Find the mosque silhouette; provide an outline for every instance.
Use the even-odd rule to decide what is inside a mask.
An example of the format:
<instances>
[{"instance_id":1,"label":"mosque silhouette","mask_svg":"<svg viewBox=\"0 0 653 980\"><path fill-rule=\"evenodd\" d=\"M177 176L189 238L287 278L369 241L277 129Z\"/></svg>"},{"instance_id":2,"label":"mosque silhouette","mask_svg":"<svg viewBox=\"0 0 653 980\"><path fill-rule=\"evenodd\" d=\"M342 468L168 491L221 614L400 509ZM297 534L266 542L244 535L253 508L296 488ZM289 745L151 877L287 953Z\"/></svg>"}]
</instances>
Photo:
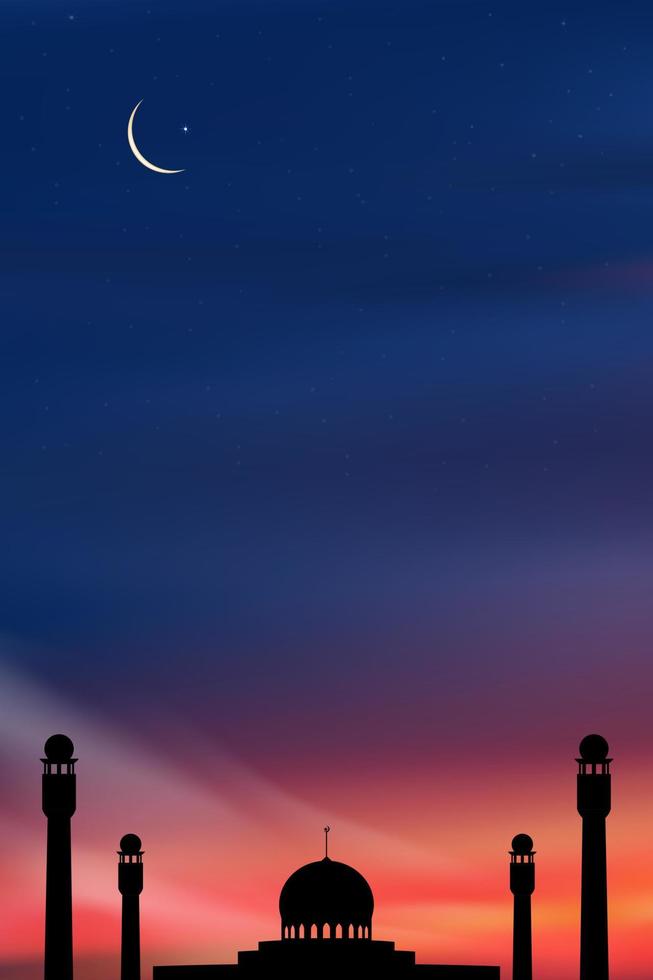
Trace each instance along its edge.
<instances>
[{"instance_id":1,"label":"mosque silhouette","mask_svg":"<svg viewBox=\"0 0 653 980\"><path fill-rule=\"evenodd\" d=\"M500 980L499 966L417 965L414 952L397 950L393 941L372 939L373 893L366 879L354 868L328 856L329 827L325 828L325 857L298 868L286 881L279 896L280 939L259 942L257 949L239 952L237 963L218 965L154 966L152 980L273 980L333 980L407 980L412 977L437 980ZM606 820L611 808L611 779L608 743L600 735L588 735L581 741L577 780L577 809L582 818L582 853L580 951L580 980L609 980L606 857ZM73 742L61 734L48 738L43 759L42 806L47 819L47 857L44 980L73 980L71 852L71 819L76 809L76 780ZM143 887L143 853L140 837L126 833L119 842L118 885L122 898L121 980L141 980L140 951L140 897ZM514 897L512 980L532 980L531 898L535 887L534 840L525 833L514 836L510 852L510 889Z\"/></svg>"},{"instance_id":2,"label":"mosque silhouette","mask_svg":"<svg viewBox=\"0 0 653 980\"><path fill-rule=\"evenodd\" d=\"M239 952L237 965L154 967L154 980L207 980L231 976L256 979L279 977L293 979L340 977L346 980L359 978L406 978L415 976L440 980L499 980L499 967L432 966L415 964L415 953L396 950L394 942L372 940L373 893L366 879L353 867L327 857L302 866L288 878L280 893L281 939L260 942L257 950Z\"/></svg>"}]
</instances>

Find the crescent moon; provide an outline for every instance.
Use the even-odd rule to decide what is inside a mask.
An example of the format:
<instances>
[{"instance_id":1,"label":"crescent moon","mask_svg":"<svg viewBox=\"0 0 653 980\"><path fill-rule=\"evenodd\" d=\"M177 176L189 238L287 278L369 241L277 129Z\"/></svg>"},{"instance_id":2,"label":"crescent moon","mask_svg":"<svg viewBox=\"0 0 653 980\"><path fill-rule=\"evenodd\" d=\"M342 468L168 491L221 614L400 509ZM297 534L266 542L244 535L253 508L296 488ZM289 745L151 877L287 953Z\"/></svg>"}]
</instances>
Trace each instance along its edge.
<instances>
[{"instance_id":1,"label":"crescent moon","mask_svg":"<svg viewBox=\"0 0 653 980\"><path fill-rule=\"evenodd\" d=\"M157 166L152 163L145 158L138 148L133 135L133 125L136 113L143 101L142 98L134 108L129 119L127 131L128 141L133 154L140 163L147 168L155 172L163 174L172 174L184 172L184 169L176 170L165 169Z\"/></svg>"}]
</instances>

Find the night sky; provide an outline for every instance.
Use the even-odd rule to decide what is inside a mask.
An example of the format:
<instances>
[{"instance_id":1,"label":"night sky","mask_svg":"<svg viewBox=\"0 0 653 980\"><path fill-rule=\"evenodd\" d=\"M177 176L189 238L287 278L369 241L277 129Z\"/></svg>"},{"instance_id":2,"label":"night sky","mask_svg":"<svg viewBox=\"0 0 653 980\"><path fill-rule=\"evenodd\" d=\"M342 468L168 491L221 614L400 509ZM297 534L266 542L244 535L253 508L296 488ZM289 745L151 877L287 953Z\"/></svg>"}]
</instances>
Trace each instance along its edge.
<instances>
[{"instance_id":1,"label":"night sky","mask_svg":"<svg viewBox=\"0 0 653 980\"><path fill-rule=\"evenodd\" d=\"M2 0L2 107L0 411L1 666L0 717L7 799L0 809L2 836L27 856L19 874L2 847L4 888L14 894L8 930L0 939L1 980L40 977L44 827L38 798L41 744L52 731L68 731L80 757L75 869L79 980L114 976L119 937L114 851L124 831L140 832L146 845L143 962L218 962L277 933L277 891L294 867L321 856L322 825L332 823L332 854L365 872L377 896L376 935L416 951L421 962L499 963L509 976L511 911L506 852L516 831L532 833L539 856L534 921L537 972L541 980L569 980L577 974L579 840L573 762L581 736L596 729L609 738L615 759L615 806L610 821L612 963L619 980L650 978L653 847L639 835L653 813L651 692L653 409L653 8L650 3L260 0ZM155 174L137 163L127 144L127 117L141 98L134 134L144 155L176 175ZM189 921L169 918L183 895Z\"/></svg>"}]
</instances>

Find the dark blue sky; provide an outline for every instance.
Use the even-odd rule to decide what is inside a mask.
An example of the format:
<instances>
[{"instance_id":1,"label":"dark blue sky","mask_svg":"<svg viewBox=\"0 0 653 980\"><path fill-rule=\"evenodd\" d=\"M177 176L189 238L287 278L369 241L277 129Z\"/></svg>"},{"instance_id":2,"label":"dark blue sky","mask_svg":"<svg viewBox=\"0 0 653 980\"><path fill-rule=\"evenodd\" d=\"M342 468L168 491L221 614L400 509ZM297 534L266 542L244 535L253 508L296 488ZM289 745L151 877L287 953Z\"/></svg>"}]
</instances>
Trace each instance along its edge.
<instances>
[{"instance_id":1,"label":"dark blue sky","mask_svg":"<svg viewBox=\"0 0 653 980\"><path fill-rule=\"evenodd\" d=\"M628 624L648 625L653 337L651 330L653 146L653 9L649 3L283 2L38 2L3 3L1 244L2 606L10 660L131 721L140 696L116 689L126 662L148 687L152 714L192 708L208 727L239 718L267 723L271 747L284 742L288 713L314 711L317 753L321 723L358 731L362 697L373 741L399 676L415 706L410 725L431 725L429 697L508 677L529 648L538 681L574 648L579 671L618 648ZM135 133L143 152L161 166L186 168L180 175L158 176L137 164L125 140L128 114L141 98ZM252 725L234 747L251 754ZM591 645L578 639L592 624Z\"/></svg>"}]
</instances>

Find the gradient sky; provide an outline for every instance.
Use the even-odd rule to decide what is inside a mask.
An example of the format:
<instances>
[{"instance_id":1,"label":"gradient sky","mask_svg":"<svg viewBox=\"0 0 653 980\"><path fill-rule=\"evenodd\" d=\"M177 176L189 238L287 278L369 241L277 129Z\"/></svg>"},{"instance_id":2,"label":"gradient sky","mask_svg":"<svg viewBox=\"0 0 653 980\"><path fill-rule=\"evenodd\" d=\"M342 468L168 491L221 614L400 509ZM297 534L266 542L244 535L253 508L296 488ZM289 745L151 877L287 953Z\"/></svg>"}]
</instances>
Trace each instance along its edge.
<instances>
[{"instance_id":1,"label":"gradient sky","mask_svg":"<svg viewBox=\"0 0 653 980\"><path fill-rule=\"evenodd\" d=\"M123 832L138 832L146 849L146 885L142 903L144 976L153 962L220 962L278 933L277 892L294 867L321 856L323 824L332 824L332 855L359 867L375 889L375 934L417 951L419 961L511 964L511 912L506 853L516 831L533 835L538 853L534 919L536 971L540 980L577 977L579 848L574 756L588 730L606 735L615 757L609 858L612 968L619 980L651 978L653 911L651 656L653 561L653 8L650 3L264 0L0 0L3 143L0 222L1 635L0 710L3 776L0 877L10 901L0 924L0 979L41 977L44 824L39 800L41 744L54 730L70 733L80 757L74 864L78 980L116 977L119 921L115 849ZM139 166L126 145L126 119L141 98L135 133L146 156L185 173L164 177Z\"/></svg>"}]
</instances>

